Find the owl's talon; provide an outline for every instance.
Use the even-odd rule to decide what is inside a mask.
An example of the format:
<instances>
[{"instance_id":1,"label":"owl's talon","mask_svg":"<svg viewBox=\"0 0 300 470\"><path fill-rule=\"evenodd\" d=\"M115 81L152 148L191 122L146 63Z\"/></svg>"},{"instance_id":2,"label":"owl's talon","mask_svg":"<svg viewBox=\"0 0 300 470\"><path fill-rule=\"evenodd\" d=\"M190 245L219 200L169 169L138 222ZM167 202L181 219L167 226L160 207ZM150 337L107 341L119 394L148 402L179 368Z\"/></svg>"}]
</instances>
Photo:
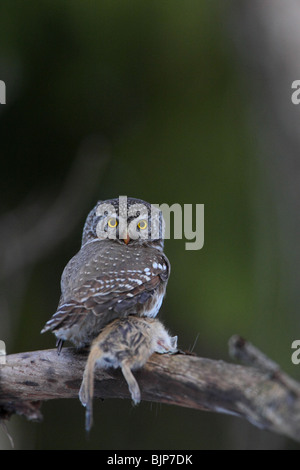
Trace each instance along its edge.
<instances>
[{"instance_id":1,"label":"owl's talon","mask_svg":"<svg viewBox=\"0 0 300 470\"><path fill-rule=\"evenodd\" d=\"M60 338L60 339L57 340L56 344L57 350L57 354L60 355L64 342L64 340Z\"/></svg>"}]
</instances>

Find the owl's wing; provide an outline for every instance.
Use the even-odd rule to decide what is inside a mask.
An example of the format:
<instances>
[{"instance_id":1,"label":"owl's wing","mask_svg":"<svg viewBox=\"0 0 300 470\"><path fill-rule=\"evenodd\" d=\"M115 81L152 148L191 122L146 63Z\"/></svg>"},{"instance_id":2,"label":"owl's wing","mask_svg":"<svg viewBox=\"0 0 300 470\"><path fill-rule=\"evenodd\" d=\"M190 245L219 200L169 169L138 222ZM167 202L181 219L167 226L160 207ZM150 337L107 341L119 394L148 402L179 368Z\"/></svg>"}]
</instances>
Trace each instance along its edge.
<instances>
[{"instance_id":1,"label":"owl's wing","mask_svg":"<svg viewBox=\"0 0 300 470\"><path fill-rule=\"evenodd\" d=\"M124 270L120 272L109 271L94 279L88 280L81 286L74 290L74 294L72 299L65 300L61 299L61 301L56 312L46 324L41 332L51 331L70 328L76 324L80 329L80 324L84 322L88 314L97 317L97 326L98 332L107 324L117 318L123 317L132 314L139 314L139 310L149 299L155 295L160 287L163 287L161 294L163 296L165 289L165 284L169 276L170 266L168 260L163 253L153 263L151 269L149 268L134 270Z\"/></svg>"}]
</instances>

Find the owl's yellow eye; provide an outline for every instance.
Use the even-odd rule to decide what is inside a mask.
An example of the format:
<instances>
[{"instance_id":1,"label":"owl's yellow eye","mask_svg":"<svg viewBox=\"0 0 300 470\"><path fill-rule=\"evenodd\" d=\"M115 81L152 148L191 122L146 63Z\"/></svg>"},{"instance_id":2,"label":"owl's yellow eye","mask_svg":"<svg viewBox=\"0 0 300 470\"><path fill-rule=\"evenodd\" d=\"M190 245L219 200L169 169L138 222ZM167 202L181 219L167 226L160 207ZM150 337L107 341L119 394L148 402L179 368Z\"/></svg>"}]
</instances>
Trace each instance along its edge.
<instances>
[{"instance_id":1,"label":"owl's yellow eye","mask_svg":"<svg viewBox=\"0 0 300 470\"><path fill-rule=\"evenodd\" d=\"M147 228L147 224L146 220L143 220L139 221L137 225L140 230L143 230Z\"/></svg>"},{"instance_id":2,"label":"owl's yellow eye","mask_svg":"<svg viewBox=\"0 0 300 470\"><path fill-rule=\"evenodd\" d=\"M108 226L112 228L116 228L118 224L118 220L117 219L112 217L113 218L109 218L108 221Z\"/></svg>"}]
</instances>

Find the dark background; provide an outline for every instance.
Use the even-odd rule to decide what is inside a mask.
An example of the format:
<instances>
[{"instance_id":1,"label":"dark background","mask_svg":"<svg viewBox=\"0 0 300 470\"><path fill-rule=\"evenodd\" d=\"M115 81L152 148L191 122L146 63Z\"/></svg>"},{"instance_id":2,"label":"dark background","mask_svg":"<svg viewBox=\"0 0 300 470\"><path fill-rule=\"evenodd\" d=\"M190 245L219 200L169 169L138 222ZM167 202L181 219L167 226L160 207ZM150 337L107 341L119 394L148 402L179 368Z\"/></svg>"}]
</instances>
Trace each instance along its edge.
<instances>
[{"instance_id":1,"label":"dark background","mask_svg":"<svg viewBox=\"0 0 300 470\"><path fill-rule=\"evenodd\" d=\"M229 361L227 340L236 332L249 339L296 379L300 377L300 368L291 363L291 342L299 337L299 144L298 140L299 110L291 101L291 82L300 78L294 59L300 45L296 26L300 24L300 11L290 11L291 2L285 2L284 22L280 2L254 1L138 1L110 0L86 2L2 0L0 8L0 79L5 81L7 89L6 104L0 106L1 193L0 208L0 336L6 343L8 353L54 347L55 339L52 334L40 335L41 328L55 311L60 296L60 276L68 260L79 250L85 216L98 200L127 195L159 204L205 204L205 246L199 251L185 251L185 240L166 240L165 251L171 262L172 272L160 317L171 331L178 336L181 349L193 349L200 356ZM88 441L84 432L84 410L78 400L56 400L42 405L44 421L38 425L15 415L7 425L18 449L274 449L299 448L292 440L260 430L237 418L145 402L133 408L129 400L96 400L94 415L95 423ZM0 431L0 447L9 448L8 438Z\"/></svg>"}]
</instances>

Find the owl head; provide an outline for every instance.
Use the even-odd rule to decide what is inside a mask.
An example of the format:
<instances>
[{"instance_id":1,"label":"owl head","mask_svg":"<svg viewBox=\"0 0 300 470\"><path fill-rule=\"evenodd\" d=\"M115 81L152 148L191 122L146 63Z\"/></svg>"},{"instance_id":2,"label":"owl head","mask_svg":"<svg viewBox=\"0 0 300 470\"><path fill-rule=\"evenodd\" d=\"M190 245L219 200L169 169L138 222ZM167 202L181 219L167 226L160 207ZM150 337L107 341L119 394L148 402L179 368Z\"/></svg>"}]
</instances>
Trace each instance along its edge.
<instances>
[{"instance_id":1,"label":"owl head","mask_svg":"<svg viewBox=\"0 0 300 470\"><path fill-rule=\"evenodd\" d=\"M135 245L145 245L154 247L163 251L165 225L162 213L158 208L143 200L125 196L121 196L117 198L103 201L99 201L89 214L86 220L84 227L82 241L82 246L92 241L108 239L113 240L117 243L130 246Z\"/></svg>"}]
</instances>

